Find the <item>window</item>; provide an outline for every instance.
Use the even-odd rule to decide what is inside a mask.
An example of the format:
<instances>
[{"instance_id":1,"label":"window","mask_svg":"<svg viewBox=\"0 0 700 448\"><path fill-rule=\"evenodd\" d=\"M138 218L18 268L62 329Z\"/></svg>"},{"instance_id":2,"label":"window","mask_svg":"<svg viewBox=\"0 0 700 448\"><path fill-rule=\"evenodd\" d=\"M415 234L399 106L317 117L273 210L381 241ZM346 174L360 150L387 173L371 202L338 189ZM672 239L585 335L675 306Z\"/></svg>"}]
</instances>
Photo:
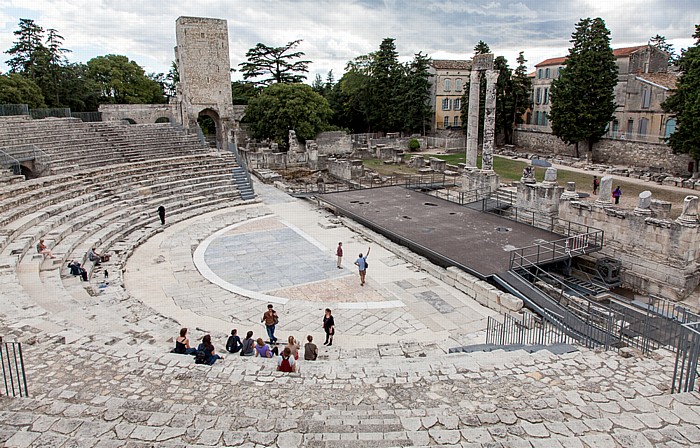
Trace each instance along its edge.
<instances>
[{"instance_id":1,"label":"window","mask_svg":"<svg viewBox=\"0 0 700 448\"><path fill-rule=\"evenodd\" d=\"M651 94L650 89L646 86L645 85L642 89L642 101L641 108L644 109L649 109L650 105L650 100Z\"/></svg>"},{"instance_id":2,"label":"window","mask_svg":"<svg viewBox=\"0 0 700 448\"><path fill-rule=\"evenodd\" d=\"M558 67L557 70L557 77L560 77L561 75L562 67Z\"/></svg>"},{"instance_id":3,"label":"window","mask_svg":"<svg viewBox=\"0 0 700 448\"><path fill-rule=\"evenodd\" d=\"M637 132L641 135L646 135L648 131L648 126L649 120L646 118L641 118L639 121L639 132Z\"/></svg>"},{"instance_id":4,"label":"window","mask_svg":"<svg viewBox=\"0 0 700 448\"><path fill-rule=\"evenodd\" d=\"M671 118L666 121L665 128L665 132L664 134L665 138L669 138L668 137L675 132L676 124L676 120Z\"/></svg>"},{"instance_id":5,"label":"window","mask_svg":"<svg viewBox=\"0 0 700 448\"><path fill-rule=\"evenodd\" d=\"M451 80L448 78L444 80L444 91L450 91L451 89Z\"/></svg>"},{"instance_id":6,"label":"window","mask_svg":"<svg viewBox=\"0 0 700 448\"><path fill-rule=\"evenodd\" d=\"M459 127L459 116L454 116L453 122L453 126L457 127L458 125Z\"/></svg>"},{"instance_id":7,"label":"window","mask_svg":"<svg viewBox=\"0 0 700 448\"><path fill-rule=\"evenodd\" d=\"M538 79L542 79L543 71L544 70L540 69L538 71Z\"/></svg>"},{"instance_id":8,"label":"window","mask_svg":"<svg viewBox=\"0 0 700 448\"><path fill-rule=\"evenodd\" d=\"M617 136L617 135L619 131L619 122L616 120L615 119L612 123L612 133L613 137Z\"/></svg>"},{"instance_id":9,"label":"window","mask_svg":"<svg viewBox=\"0 0 700 448\"><path fill-rule=\"evenodd\" d=\"M541 89L539 88L537 88L535 92L535 103L537 104L541 104Z\"/></svg>"},{"instance_id":10,"label":"window","mask_svg":"<svg viewBox=\"0 0 700 448\"><path fill-rule=\"evenodd\" d=\"M540 125L540 111L536 111L535 114L535 125Z\"/></svg>"},{"instance_id":11,"label":"window","mask_svg":"<svg viewBox=\"0 0 700 448\"><path fill-rule=\"evenodd\" d=\"M544 112L543 111L541 115L542 117L542 124L543 126L547 126L548 124L548 117L546 113Z\"/></svg>"},{"instance_id":12,"label":"window","mask_svg":"<svg viewBox=\"0 0 700 448\"><path fill-rule=\"evenodd\" d=\"M454 99L453 102L453 109L456 111L461 110L461 99Z\"/></svg>"},{"instance_id":13,"label":"window","mask_svg":"<svg viewBox=\"0 0 700 448\"><path fill-rule=\"evenodd\" d=\"M543 103L544 104L548 104L548 88L544 88Z\"/></svg>"},{"instance_id":14,"label":"window","mask_svg":"<svg viewBox=\"0 0 700 448\"><path fill-rule=\"evenodd\" d=\"M550 78L550 68L546 68L545 71L545 78L548 79Z\"/></svg>"},{"instance_id":15,"label":"window","mask_svg":"<svg viewBox=\"0 0 700 448\"><path fill-rule=\"evenodd\" d=\"M449 118L450 117L446 116L444 118L444 128L448 128L449 126L450 120L449 122Z\"/></svg>"},{"instance_id":16,"label":"window","mask_svg":"<svg viewBox=\"0 0 700 448\"><path fill-rule=\"evenodd\" d=\"M450 100L446 98L442 100L442 110L450 110Z\"/></svg>"},{"instance_id":17,"label":"window","mask_svg":"<svg viewBox=\"0 0 700 448\"><path fill-rule=\"evenodd\" d=\"M527 112L526 115L525 124L530 125L532 122L532 114L531 112Z\"/></svg>"},{"instance_id":18,"label":"window","mask_svg":"<svg viewBox=\"0 0 700 448\"><path fill-rule=\"evenodd\" d=\"M455 90L458 91L462 91L462 80L458 78L458 79L455 80Z\"/></svg>"},{"instance_id":19,"label":"window","mask_svg":"<svg viewBox=\"0 0 700 448\"><path fill-rule=\"evenodd\" d=\"M628 138L631 138L633 132L634 120L632 119L628 119L626 133Z\"/></svg>"}]
</instances>

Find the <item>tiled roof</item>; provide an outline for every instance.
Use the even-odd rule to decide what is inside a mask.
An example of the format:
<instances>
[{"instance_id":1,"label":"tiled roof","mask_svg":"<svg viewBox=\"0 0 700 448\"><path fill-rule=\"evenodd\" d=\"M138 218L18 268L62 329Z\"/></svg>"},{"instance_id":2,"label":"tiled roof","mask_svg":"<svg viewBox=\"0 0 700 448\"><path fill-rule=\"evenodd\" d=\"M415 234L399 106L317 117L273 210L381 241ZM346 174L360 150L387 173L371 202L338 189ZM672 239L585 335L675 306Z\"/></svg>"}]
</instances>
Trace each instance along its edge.
<instances>
[{"instance_id":1,"label":"tiled roof","mask_svg":"<svg viewBox=\"0 0 700 448\"><path fill-rule=\"evenodd\" d=\"M640 49L647 47L647 45L641 45L643 46L638 46L619 48L613 50L613 55L617 58L629 56L631 54ZM568 57L559 57L557 58L551 58L543 61L535 65L535 67L554 65L562 65Z\"/></svg>"},{"instance_id":2,"label":"tiled roof","mask_svg":"<svg viewBox=\"0 0 700 448\"><path fill-rule=\"evenodd\" d=\"M432 60L432 66L436 69L453 69L470 70L472 65L472 61L462 60Z\"/></svg>"},{"instance_id":3,"label":"tiled roof","mask_svg":"<svg viewBox=\"0 0 700 448\"><path fill-rule=\"evenodd\" d=\"M678 77L677 73L643 73L636 76L639 78L660 86L664 87L668 89L673 89L675 88Z\"/></svg>"}]
</instances>

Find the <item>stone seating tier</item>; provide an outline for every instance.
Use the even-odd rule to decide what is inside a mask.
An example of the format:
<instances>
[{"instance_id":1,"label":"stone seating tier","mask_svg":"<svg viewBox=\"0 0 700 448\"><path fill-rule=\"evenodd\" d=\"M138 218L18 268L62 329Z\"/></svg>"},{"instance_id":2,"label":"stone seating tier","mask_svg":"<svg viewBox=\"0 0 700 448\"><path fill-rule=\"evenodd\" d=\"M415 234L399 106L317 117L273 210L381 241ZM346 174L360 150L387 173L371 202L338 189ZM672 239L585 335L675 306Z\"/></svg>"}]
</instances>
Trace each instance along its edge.
<instances>
[{"instance_id":1,"label":"stone seating tier","mask_svg":"<svg viewBox=\"0 0 700 448\"><path fill-rule=\"evenodd\" d=\"M696 446L700 441L700 396L696 393L668 395L653 386L660 376L645 377L647 362L636 359L623 359L612 353L598 354L586 351L562 356L541 353L456 354L437 359L409 359L401 358L300 362L301 374L275 373L273 361L229 356L212 367L195 365L189 356L165 354L155 357L112 345L91 348L40 343L26 347L27 361L44 380L34 387L31 399L2 400L0 439L7 447L38 445L66 446L90 439L91 446L277 446L281 447L418 446L507 446L548 447L619 446L623 447ZM623 377L625 381L607 381L606 375ZM592 374L581 378L582 369Z\"/></svg>"}]
</instances>

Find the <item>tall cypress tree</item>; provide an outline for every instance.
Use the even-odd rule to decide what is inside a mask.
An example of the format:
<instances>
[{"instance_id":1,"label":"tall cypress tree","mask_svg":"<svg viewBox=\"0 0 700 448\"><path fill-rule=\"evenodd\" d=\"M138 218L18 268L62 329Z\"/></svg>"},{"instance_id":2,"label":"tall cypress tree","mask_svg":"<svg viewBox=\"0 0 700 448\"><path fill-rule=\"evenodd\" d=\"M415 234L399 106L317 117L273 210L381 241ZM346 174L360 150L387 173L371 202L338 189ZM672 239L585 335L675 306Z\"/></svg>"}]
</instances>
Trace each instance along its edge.
<instances>
[{"instance_id":1,"label":"tall cypress tree","mask_svg":"<svg viewBox=\"0 0 700 448\"><path fill-rule=\"evenodd\" d=\"M41 62L46 59L47 50L43 43L44 33L44 29L38 25L31 19L20 19L19 25L19 29L12 33L18 38L14 43L13 47L4 52L12 56L6 63L10 68L10 73L19 73L32 79L39 78Z\"/></svg>"},{"instance_id":2,"label":"tall cypress tree","mask_svg":"<svg viewBox=\"0 0 700 448\"><path fill-rule=\"evenodd\" d=\"M553 133L565 142L576 146L576 156L579 157L578 142L586 141L588 152L592 151L592 147L606 132L609 123L613 120L615 108L614 97L614 88L617 82L617 68L610 44L610 34L602 18L585 18L578 23L572 37L572 46L559 78L553 81L551 88L551 104L549 116Z\"/></svg>"},{"instance_id":3,"label":"tall cypress tree","mask_svg":"<svg viewBox=\"0 0 700 448\"><path fill-rule=\"evenodd\" d=\"M673 93L661 106L673 115L677 121L676 131L669 137L668 142L674 153L688 154L696 163L694 172L698 172L698 162L700 158L700 35L700 25L696 25L693 37L697 40L695 45L682 52L677 64L681 72Z\"/></svg>"}]
</instances>

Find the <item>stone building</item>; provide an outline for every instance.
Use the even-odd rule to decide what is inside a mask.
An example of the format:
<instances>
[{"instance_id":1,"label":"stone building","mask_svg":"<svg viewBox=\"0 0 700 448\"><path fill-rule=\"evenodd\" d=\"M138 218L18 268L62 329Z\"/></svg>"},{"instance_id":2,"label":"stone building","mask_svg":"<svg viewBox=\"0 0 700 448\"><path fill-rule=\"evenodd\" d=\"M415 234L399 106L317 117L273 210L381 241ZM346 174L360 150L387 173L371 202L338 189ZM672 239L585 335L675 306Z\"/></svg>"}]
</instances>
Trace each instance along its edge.
<instances>
[{"instance_id":1,"label":"stone building","mask_svg":"<svg viewBox=\"0 0 700 448\"><path fill-rule=\"evenodd\" d=\"M431 79L431 107L435 110L431 125L431 130L439 134L451 129L461 128L461 119L462 97L465 91L465 87L469 82L471 67L471 61L463 60L432 60L430 71L433 75Z\"/></svg>"},{"instance_id":2,"label":"stone building","mask_svg":"<svg viewBox=\"0 0 700 448\"><path fill-rule=\"evenodd\" d=\"M660 107L671 89L675 86L676 75L668 72L668 62L670 55L650 45L637 46L613 49L618 69L618 82L615 88L616 118L611 124L609 133L607 137L655 143L661 143L664 137L675 130L675 120L671 119ZM566 56L544 60L537 64L532 89L533 110L524 128L541 132L551 133L551 125L548 118L551 103L550 90L552 81L558 78L566 60Z\"/></svg>"}]
</instances>

